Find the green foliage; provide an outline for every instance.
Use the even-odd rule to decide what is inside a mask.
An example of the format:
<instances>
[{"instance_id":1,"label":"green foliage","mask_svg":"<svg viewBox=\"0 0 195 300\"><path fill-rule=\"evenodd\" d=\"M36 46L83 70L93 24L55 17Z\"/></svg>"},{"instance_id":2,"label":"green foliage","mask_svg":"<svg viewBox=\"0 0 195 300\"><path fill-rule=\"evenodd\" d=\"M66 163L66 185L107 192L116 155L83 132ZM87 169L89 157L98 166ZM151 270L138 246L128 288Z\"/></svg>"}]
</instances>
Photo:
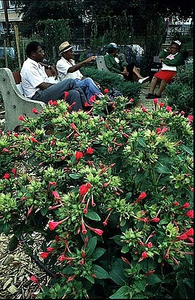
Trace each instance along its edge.
<instances>
[{"instance_id":1,"label":"green foliage","mask_svg":"<svg viewBox=\"0 0 195 300\"><path fill-rule=\"evenodd\" d=\"M113 88L120 90L124 96L126 96L130 97L134 99L136 104L139 98L139 94L141 90L141 84L136 82L132 82L124 80L121 76L121 78L116 74L109 72L105 71L101 71L94 67L84 67L81 69L84 76L93 78L93 80L101 84L102 89L107 88L110 90Z\"/></svg>"},{"instance_id":2,"label":"green foliage","mask_svg":"<svg viewBox=\"0 0 195 300\"><path fill-rule=\"evenodd\" d=\"M194 96L193 77L194 79L193 72L193 64L189 64L189 66L183 66L179 69L176 77L172 83L166 86L166 91L168 98L168 104L181 111L183 110L186 114L192 113L194 105Z\"/></svg>"},{"instance_id":3,"label":"green foliage","mask_svg":"<svg viewBox=\"0 0 195 300\"><path fill-rule=\"evenodd\" d=\"M37 22L37 28L38 26L40 32L42 32L41 36L43 37L43 41L46 49L47 55L50 58L54 57L54 59L59 56L59 45L63 42L67 40L70 40L70 32L69 21L64 19L52 20L53 19L48 19L46 20Z\"/></svg>"},{"instance_id":4,"label":"green foliage","mask_svg":"<svg viewBox=\"0 0 195 300\"><path fill-rule=\"evenodd\" d=\"M23 132L1 134L0 157L1 168L0 191L0 232L14 235L8 248L13 251L21 238L26 242L25 250L38 255L46 268L53 274L46 286L40 281L42 288L36 298L41 299L99 299L193 299L194 268L191 256L193 252L193 165L192 116L185 116L157 103L150 112L143 107L126 107L127 98L119 97L115 100L115 106L110 114L102 114L106 107L107 96L95 102L92 112L79 112L69 113L68 105L64 101L48 104L38 118L31 119L24 116ZM35 234L40 234L38 253L36 251ZM10 162L5 166L4 161Z\"/></svg>"}]
</instances>

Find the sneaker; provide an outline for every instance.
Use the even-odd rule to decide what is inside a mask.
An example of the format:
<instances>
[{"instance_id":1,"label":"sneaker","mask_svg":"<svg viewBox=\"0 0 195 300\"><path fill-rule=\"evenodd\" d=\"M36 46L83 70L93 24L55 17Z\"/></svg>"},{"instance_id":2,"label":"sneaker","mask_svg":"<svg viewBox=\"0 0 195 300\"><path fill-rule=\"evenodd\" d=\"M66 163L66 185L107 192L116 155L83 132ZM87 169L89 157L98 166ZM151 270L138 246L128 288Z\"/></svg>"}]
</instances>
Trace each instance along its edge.
<instances>
[{"instance_id":1,"label":"sneaker","mask_svg":"<svg viewBox=\"0 0 195 300\"><path fill-rule=\"evenodd\" d=\"M156 96L154 94L148 93L145 98L148 99L154 99Z\"/></svg>"},{"instance_id":2,"label":"sneaker","mask_svg":"<svg viewBox=\"0 0 195 300\"><path fill-rule=\"evenodd\" d=\"M146 77L138 80L139 84L140 82L141 84L146 82L149 81L149 76Z\"/></svg>"},{"instance_id":3,"label":"sneaker","mask_svg":"<svg viewBox=\"0 0 195 300\"><path fill-rule=\"evenodd\" d=\"M161 94L159 97L157 94L154 94L155 98L161 98Z\"/></svg>"}]
</instances>

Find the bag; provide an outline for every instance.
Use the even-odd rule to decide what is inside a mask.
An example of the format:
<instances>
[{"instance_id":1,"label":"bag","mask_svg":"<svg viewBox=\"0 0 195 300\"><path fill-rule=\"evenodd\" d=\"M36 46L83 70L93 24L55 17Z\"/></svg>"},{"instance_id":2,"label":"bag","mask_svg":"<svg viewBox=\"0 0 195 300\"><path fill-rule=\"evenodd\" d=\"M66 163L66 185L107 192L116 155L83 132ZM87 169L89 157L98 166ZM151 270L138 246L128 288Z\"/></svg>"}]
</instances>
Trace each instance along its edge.
<instances>
[{"instance_id":1,"label":"bag","mask_svg":"<svg viewBox=\"0 0 195 300\"><path fill-rule=\"evenodd\" d=\"M109 90L108 95L111 100L112 100L116 97L123 96L122 92L114 88L113 88Z\"/></svg>"}]
</instances>

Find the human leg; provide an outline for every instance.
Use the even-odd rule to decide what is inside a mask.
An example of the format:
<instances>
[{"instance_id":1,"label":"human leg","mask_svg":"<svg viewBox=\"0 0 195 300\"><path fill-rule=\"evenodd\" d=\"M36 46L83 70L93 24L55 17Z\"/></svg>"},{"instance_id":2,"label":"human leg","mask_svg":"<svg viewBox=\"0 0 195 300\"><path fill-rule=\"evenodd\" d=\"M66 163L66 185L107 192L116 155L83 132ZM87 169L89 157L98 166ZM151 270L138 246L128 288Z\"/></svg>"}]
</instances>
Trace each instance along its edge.
<instances>
[{"instance_id":1,"label":"human leg","mask_svg":"<svg viewBox=\"0 0 195 300\"><path fill-rule=\"evenodd\" d=\"M102 94L98 87L96 85L94 81L89 77L86 78L82 80L76 80L77 85L83 90L87 98L88 101L93 95L103 96L102 95Z\"/></svg>"},{"instance_id":2,"label":"human leg","mask_svg":"<svg viewBox=\"0 0 195 300\"><path fill-rule=\"evenodd\" d=\"M76 103L73 110L77 109L75 108L82 109L87 101L87 100L83 92L80 88L78 88L74 80L72 79L66 79L64 80L52 85L46 89L38 91L32 98L32 99L41 101L45 103L47 103L51 100L57 100L64 99L64 93L65 91L69 92L68 97L67 95L66 101L71 104L76 101ZM75 92L75 93L72 92L76 91Z\"/></svg>"},{"instance_id":3,"label":"human leg","mask_svg":"<svg viewBox=\"0 0 195 300\"><path fill-rule=\"evenodd\" d=\"M155 95L155 96L159 96L160 97L165 88L167 84L168 83L164 80L161 80L160 86L158 91Z\"/></svg>"},{"instance_id":4,"label":"human leg","mask_svg":"<svg viewBox=\"0 0 195 300\"><path fill-rule=\"evenodd\" d=\"M154 96L154 91L158 82L159 82L159 79L157 77L153 76L153 78L152 78L149 92L146 97L148 99L152 99L156 96Z\"/></svg>"}]
</instances>

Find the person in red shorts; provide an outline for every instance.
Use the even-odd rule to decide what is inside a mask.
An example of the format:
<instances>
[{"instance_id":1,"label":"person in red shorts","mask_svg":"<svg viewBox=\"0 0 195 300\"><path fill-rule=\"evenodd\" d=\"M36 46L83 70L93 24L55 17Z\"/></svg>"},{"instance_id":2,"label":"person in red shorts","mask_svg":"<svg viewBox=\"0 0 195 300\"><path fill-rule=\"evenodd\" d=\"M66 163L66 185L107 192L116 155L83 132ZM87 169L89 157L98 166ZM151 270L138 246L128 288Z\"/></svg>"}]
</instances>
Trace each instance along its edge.
<instances>
[{"instance_id":1,"label":"person in red shorts","mask_svg":"<svg viewBox=\"0 0 195 300\"><path fill-rule=\"evenodd\" d=\"M152 78L149 92L146 96L146 100L147 99L161 98L161 95L165 88L167 84L168 83L174 78L177 73L177 67L183 64L184 64L184 59L183 55L180 51L181 47L181 42L178 40L172 42L170 48L165 49L160 52L159 54L159 58L160 58L162 62L162 66L161 70L154 74L153 78ZM154 94L154 91L156 87L159 82L160 82L160 86L158 92Z\"/></svg>"}]
</instances>

